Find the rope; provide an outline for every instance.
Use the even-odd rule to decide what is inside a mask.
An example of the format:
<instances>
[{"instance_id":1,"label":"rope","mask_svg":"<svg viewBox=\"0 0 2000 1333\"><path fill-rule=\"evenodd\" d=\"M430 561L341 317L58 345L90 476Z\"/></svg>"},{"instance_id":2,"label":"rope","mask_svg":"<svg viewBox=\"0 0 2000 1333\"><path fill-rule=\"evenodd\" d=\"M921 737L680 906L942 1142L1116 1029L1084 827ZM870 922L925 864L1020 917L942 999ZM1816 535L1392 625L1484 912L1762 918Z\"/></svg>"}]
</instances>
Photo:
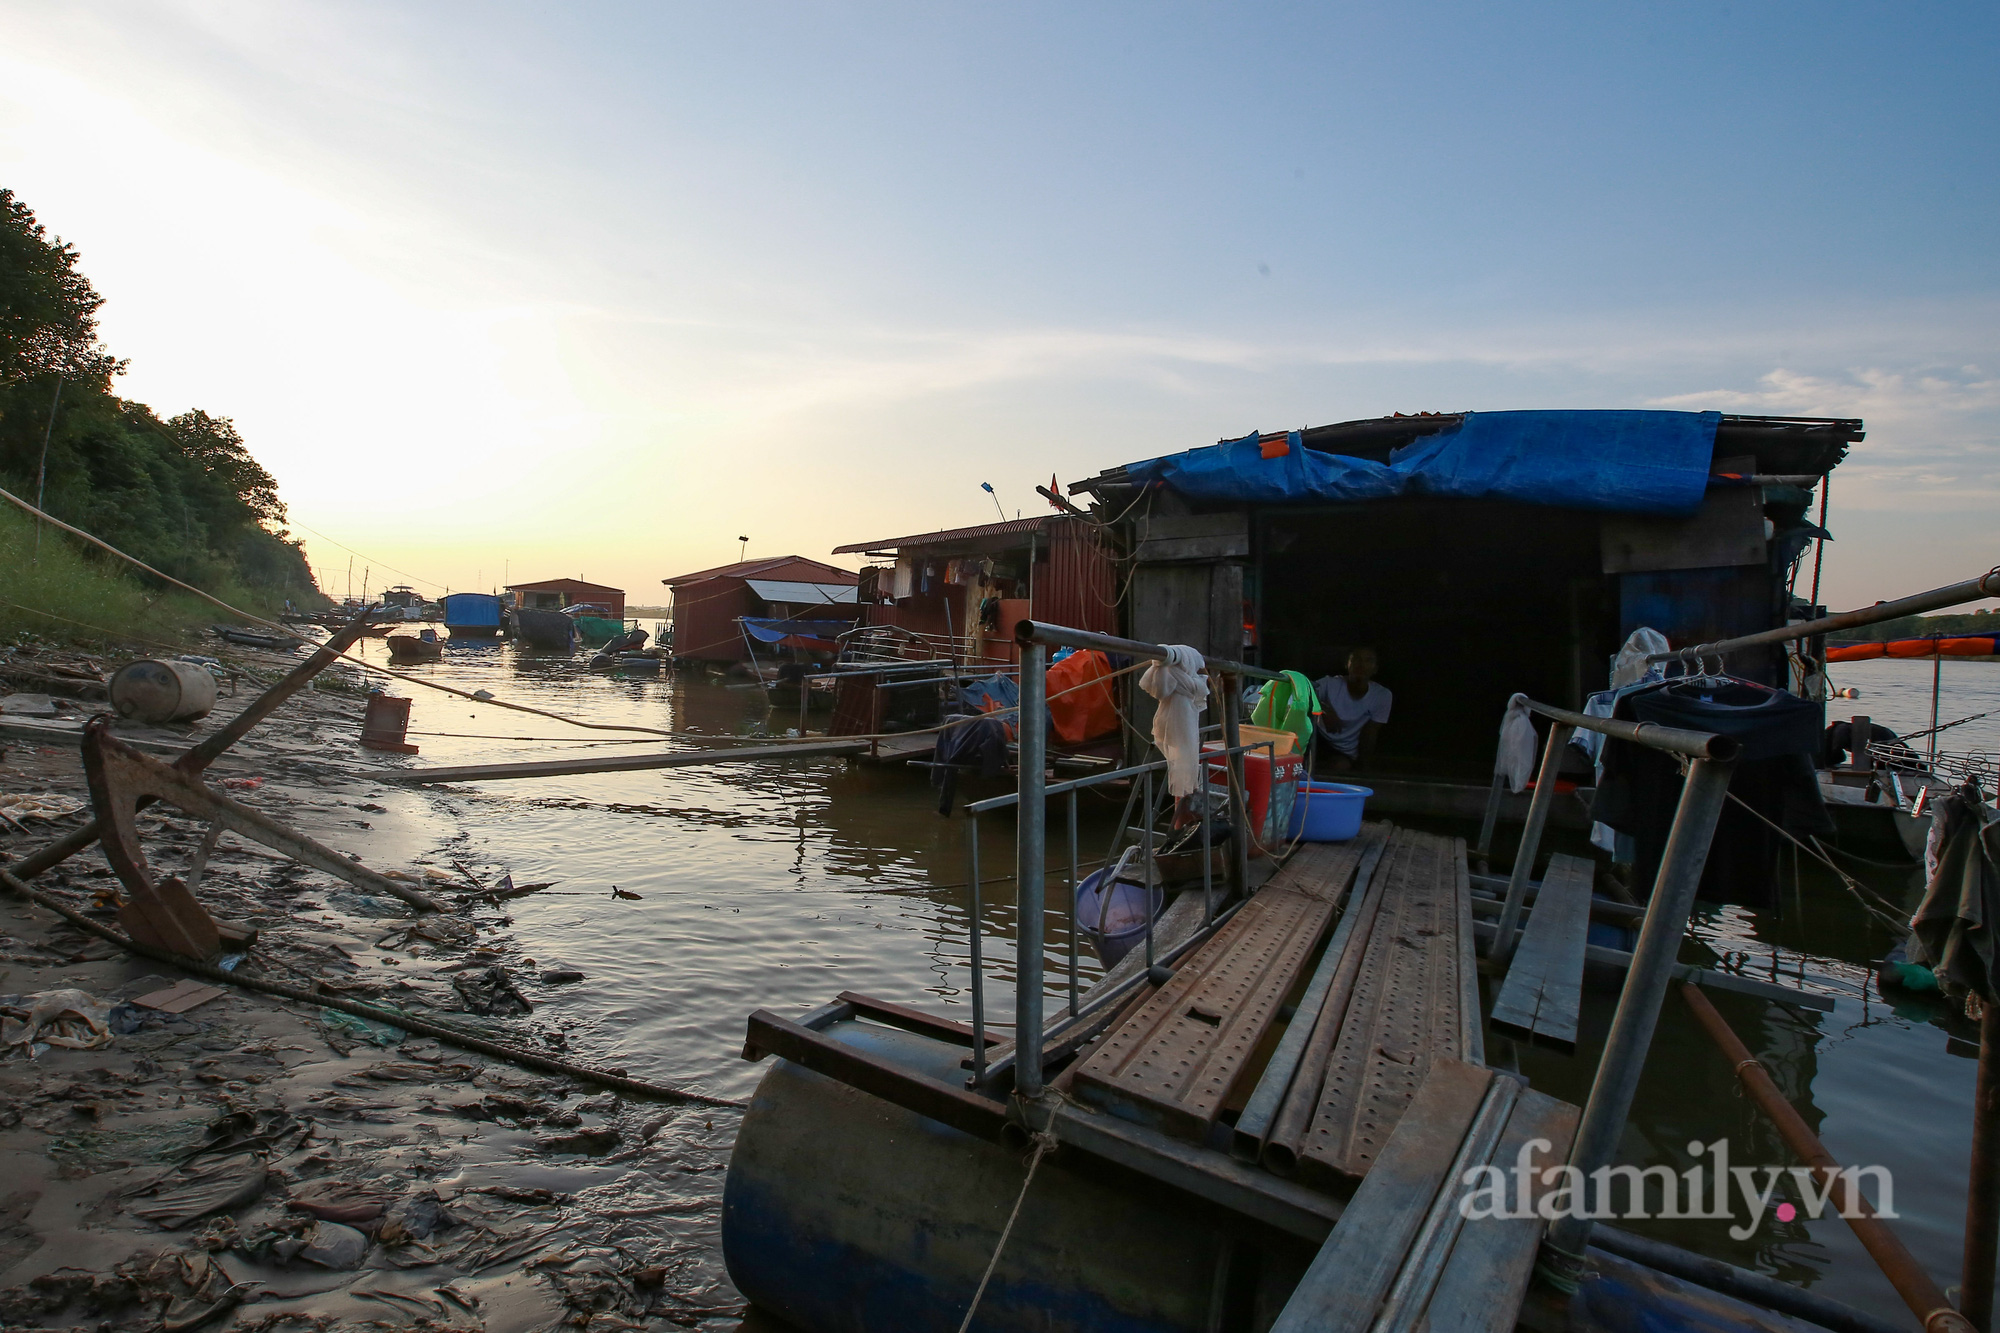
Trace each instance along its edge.
<instances>
[{"instance_id":1,"label":"rope","mask_svg":"<svg viewBox=\"0 0 2000 1333\"><path fill-rule=\"evenodd\" d=\"M1908 922L1828 857L1815 835L1811 847L1755 809L1733 792L1727 792L1728 799L1734 802L1794 845L1832 870L1863 909L1883 924L1896 932L1907 932Z\"/></svg>"},{"instance_id":2,"label":"rope","mask_svg":"<svg viewBox=\"0 0 2000 1333\"><path fill-rule=\"evenodd\" d=\"M210 981L335 1010L430 1037L521 1066L575 1078L617 1090L667 1101L741 1110L744 1102L697 1093L573 1064L494 1041L445 1024L307 989L238 974L173 952L140 943L80 913L56 897L31 887L0 867L0 882L17 894L60 915L73 926L138 955L179 968Z\"/></svg>"},{"instance_id":3,"label":"rope","mask_svg":"<svg viewBox=\"0 0 2000 1333\"><path fill-rule=\"evenodd\" d=\"M989 1282L995 1270L1016 1222L1039 1164L1047 1153L1060 1145L1053 1132L1045 1129L1034 1135L1035 1148L1030 1158L1023 1184L957 1333L968 1333Z\"/></svg>"}]
</instances>

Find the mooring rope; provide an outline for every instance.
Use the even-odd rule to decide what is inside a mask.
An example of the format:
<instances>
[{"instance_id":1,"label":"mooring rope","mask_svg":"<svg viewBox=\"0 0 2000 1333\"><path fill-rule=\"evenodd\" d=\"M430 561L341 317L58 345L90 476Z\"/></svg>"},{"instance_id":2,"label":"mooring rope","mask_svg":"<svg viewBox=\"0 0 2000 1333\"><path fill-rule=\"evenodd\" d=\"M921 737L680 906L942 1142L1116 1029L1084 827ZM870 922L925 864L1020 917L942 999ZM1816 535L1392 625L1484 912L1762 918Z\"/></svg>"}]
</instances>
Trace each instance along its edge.
<instances>
[{"instance_id":1,"label":"mooring rope","mask_svg":"<svg viewBox=\"0 0 2000 1333\"><path fill-rule=\"evenodd\" d=\"M52 895L34 889L1 867L0 882L17 894L60 915L73 926L135 954L176 967L210 981L348 1013L373 1022L410 1031L524 1067L575 1078L626 1093L668 1101L740 1110L747 1104L574 1064L497 1042L453 1026L311 990L239 974L173 952L140 943L92 919Z\"/></svg>"},{"instance_id":2,"label":"mooring rope","mask_svg":"<svg viewBox=\"0 0 2000 1333\"><path fill-rule=\"evenodd\" d=\"M1035 1148L1029 1160L1024 1180L995 1248L961 1323L958 1333L968 1333L987 1287L1010 1237L1038 1167L1046 1154L1060 1144L1052 1129L1045 1129L1034 1134Z\"/></svg>"}]
</instances>

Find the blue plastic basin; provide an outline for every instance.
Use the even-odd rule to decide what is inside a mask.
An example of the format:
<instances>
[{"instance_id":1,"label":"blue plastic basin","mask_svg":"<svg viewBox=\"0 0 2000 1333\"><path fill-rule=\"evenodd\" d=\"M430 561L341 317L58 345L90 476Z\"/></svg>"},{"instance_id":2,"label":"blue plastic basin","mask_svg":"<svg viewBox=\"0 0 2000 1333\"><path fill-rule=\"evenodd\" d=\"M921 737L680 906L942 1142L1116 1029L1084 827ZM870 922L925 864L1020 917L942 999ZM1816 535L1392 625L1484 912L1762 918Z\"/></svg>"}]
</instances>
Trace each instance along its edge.
<instances>
[{"instance_id":1,"label":"blue plastic basin","mask_svg":"<svg viewBox=\"0 0 2000 1333\"><path fill-rule=\"evenodd\" d=\"M1366 799L1373 794L1372 789L1349 784L1311 781L1300 783L1293 805L1288 837L1311 842L1340 842L1350 840L1358 835L1363 820Z\"/></svg>"}]
</instances>

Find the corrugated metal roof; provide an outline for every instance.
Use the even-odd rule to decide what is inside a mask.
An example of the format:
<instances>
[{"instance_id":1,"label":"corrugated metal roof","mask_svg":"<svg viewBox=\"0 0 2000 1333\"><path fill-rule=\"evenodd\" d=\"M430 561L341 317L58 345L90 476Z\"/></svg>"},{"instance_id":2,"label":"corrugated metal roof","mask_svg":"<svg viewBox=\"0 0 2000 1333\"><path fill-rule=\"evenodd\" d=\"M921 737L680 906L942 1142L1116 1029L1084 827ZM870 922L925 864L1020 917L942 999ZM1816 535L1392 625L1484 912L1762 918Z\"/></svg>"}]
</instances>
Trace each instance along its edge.
<instances>
[{"instance_id":1,"label":"corrugated metal roof","mask_svg":"<svg viewBox=\"0 0 2000 1333\"><path fill-rule=\"evenodd\" d=\"M858 588L853 585L774 580L747 579L747 584L756 595L767 601L809 604L828 604L855 603L858 599Z\"/></svg>"},{"instance_id":2,"label":"corrugated metal roof","mask_svg":"<svg viewBox=\"0 0 2000 1333\"><path fill-rule=\"evenodd\" d=\"M1038 516L957 529L949 529L835 547L832 553L841 554L924 546L946 543L1037 532L1044 526L1049 516Z\"/></svg>"},{"instance_id":3,"label":"corrugated metal roof","mask_svg":"<svg viewBox=\"0 0 2000 1333\"><path fill-rule=\"evenodd\" d=\"M825 571L831 580L851 580L859 577L849 571L798 555L785 555L735 563L665 578L662 583L671 585L719 577L743 577L790 563L803 563Z\"/></svg>"},{"instance_id":4,"label":"corrugated metal roof","mask_svg":"<svg viewBox=\"0 0 2000 1333\"><path fill-rule=\"evenodd\" d=\"M606 585L599 585L579 579L563 578L538 582L506 585L507 591L560 591L573 589L607 593L622 594L624 590Z\"/></svg>"}]
</instances>

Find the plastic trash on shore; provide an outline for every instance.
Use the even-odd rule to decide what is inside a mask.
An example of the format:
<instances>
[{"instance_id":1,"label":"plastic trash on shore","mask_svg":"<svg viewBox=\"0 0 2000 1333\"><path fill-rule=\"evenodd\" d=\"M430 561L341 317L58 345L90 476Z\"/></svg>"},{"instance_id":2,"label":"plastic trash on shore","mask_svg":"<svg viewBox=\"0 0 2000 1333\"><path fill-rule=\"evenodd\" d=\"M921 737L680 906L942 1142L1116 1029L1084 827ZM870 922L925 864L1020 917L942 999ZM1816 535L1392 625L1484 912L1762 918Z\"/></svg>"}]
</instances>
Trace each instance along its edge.
<instances>
[{"instance_id":1,"label":"plastic trash on shore","mask_svg":"<svg viewBox=\"0 0 2000 1333\"><path fill-rule=\"evenodd\" d=\"M69 1049L94 1049L108 1045L114 1037L108 1021L110 1005L80 990L66 989L35 993L22 998L9 1016L0 1021L0 1047L10 1048L38 1044Z\"/></svg>"}]
</instances>

